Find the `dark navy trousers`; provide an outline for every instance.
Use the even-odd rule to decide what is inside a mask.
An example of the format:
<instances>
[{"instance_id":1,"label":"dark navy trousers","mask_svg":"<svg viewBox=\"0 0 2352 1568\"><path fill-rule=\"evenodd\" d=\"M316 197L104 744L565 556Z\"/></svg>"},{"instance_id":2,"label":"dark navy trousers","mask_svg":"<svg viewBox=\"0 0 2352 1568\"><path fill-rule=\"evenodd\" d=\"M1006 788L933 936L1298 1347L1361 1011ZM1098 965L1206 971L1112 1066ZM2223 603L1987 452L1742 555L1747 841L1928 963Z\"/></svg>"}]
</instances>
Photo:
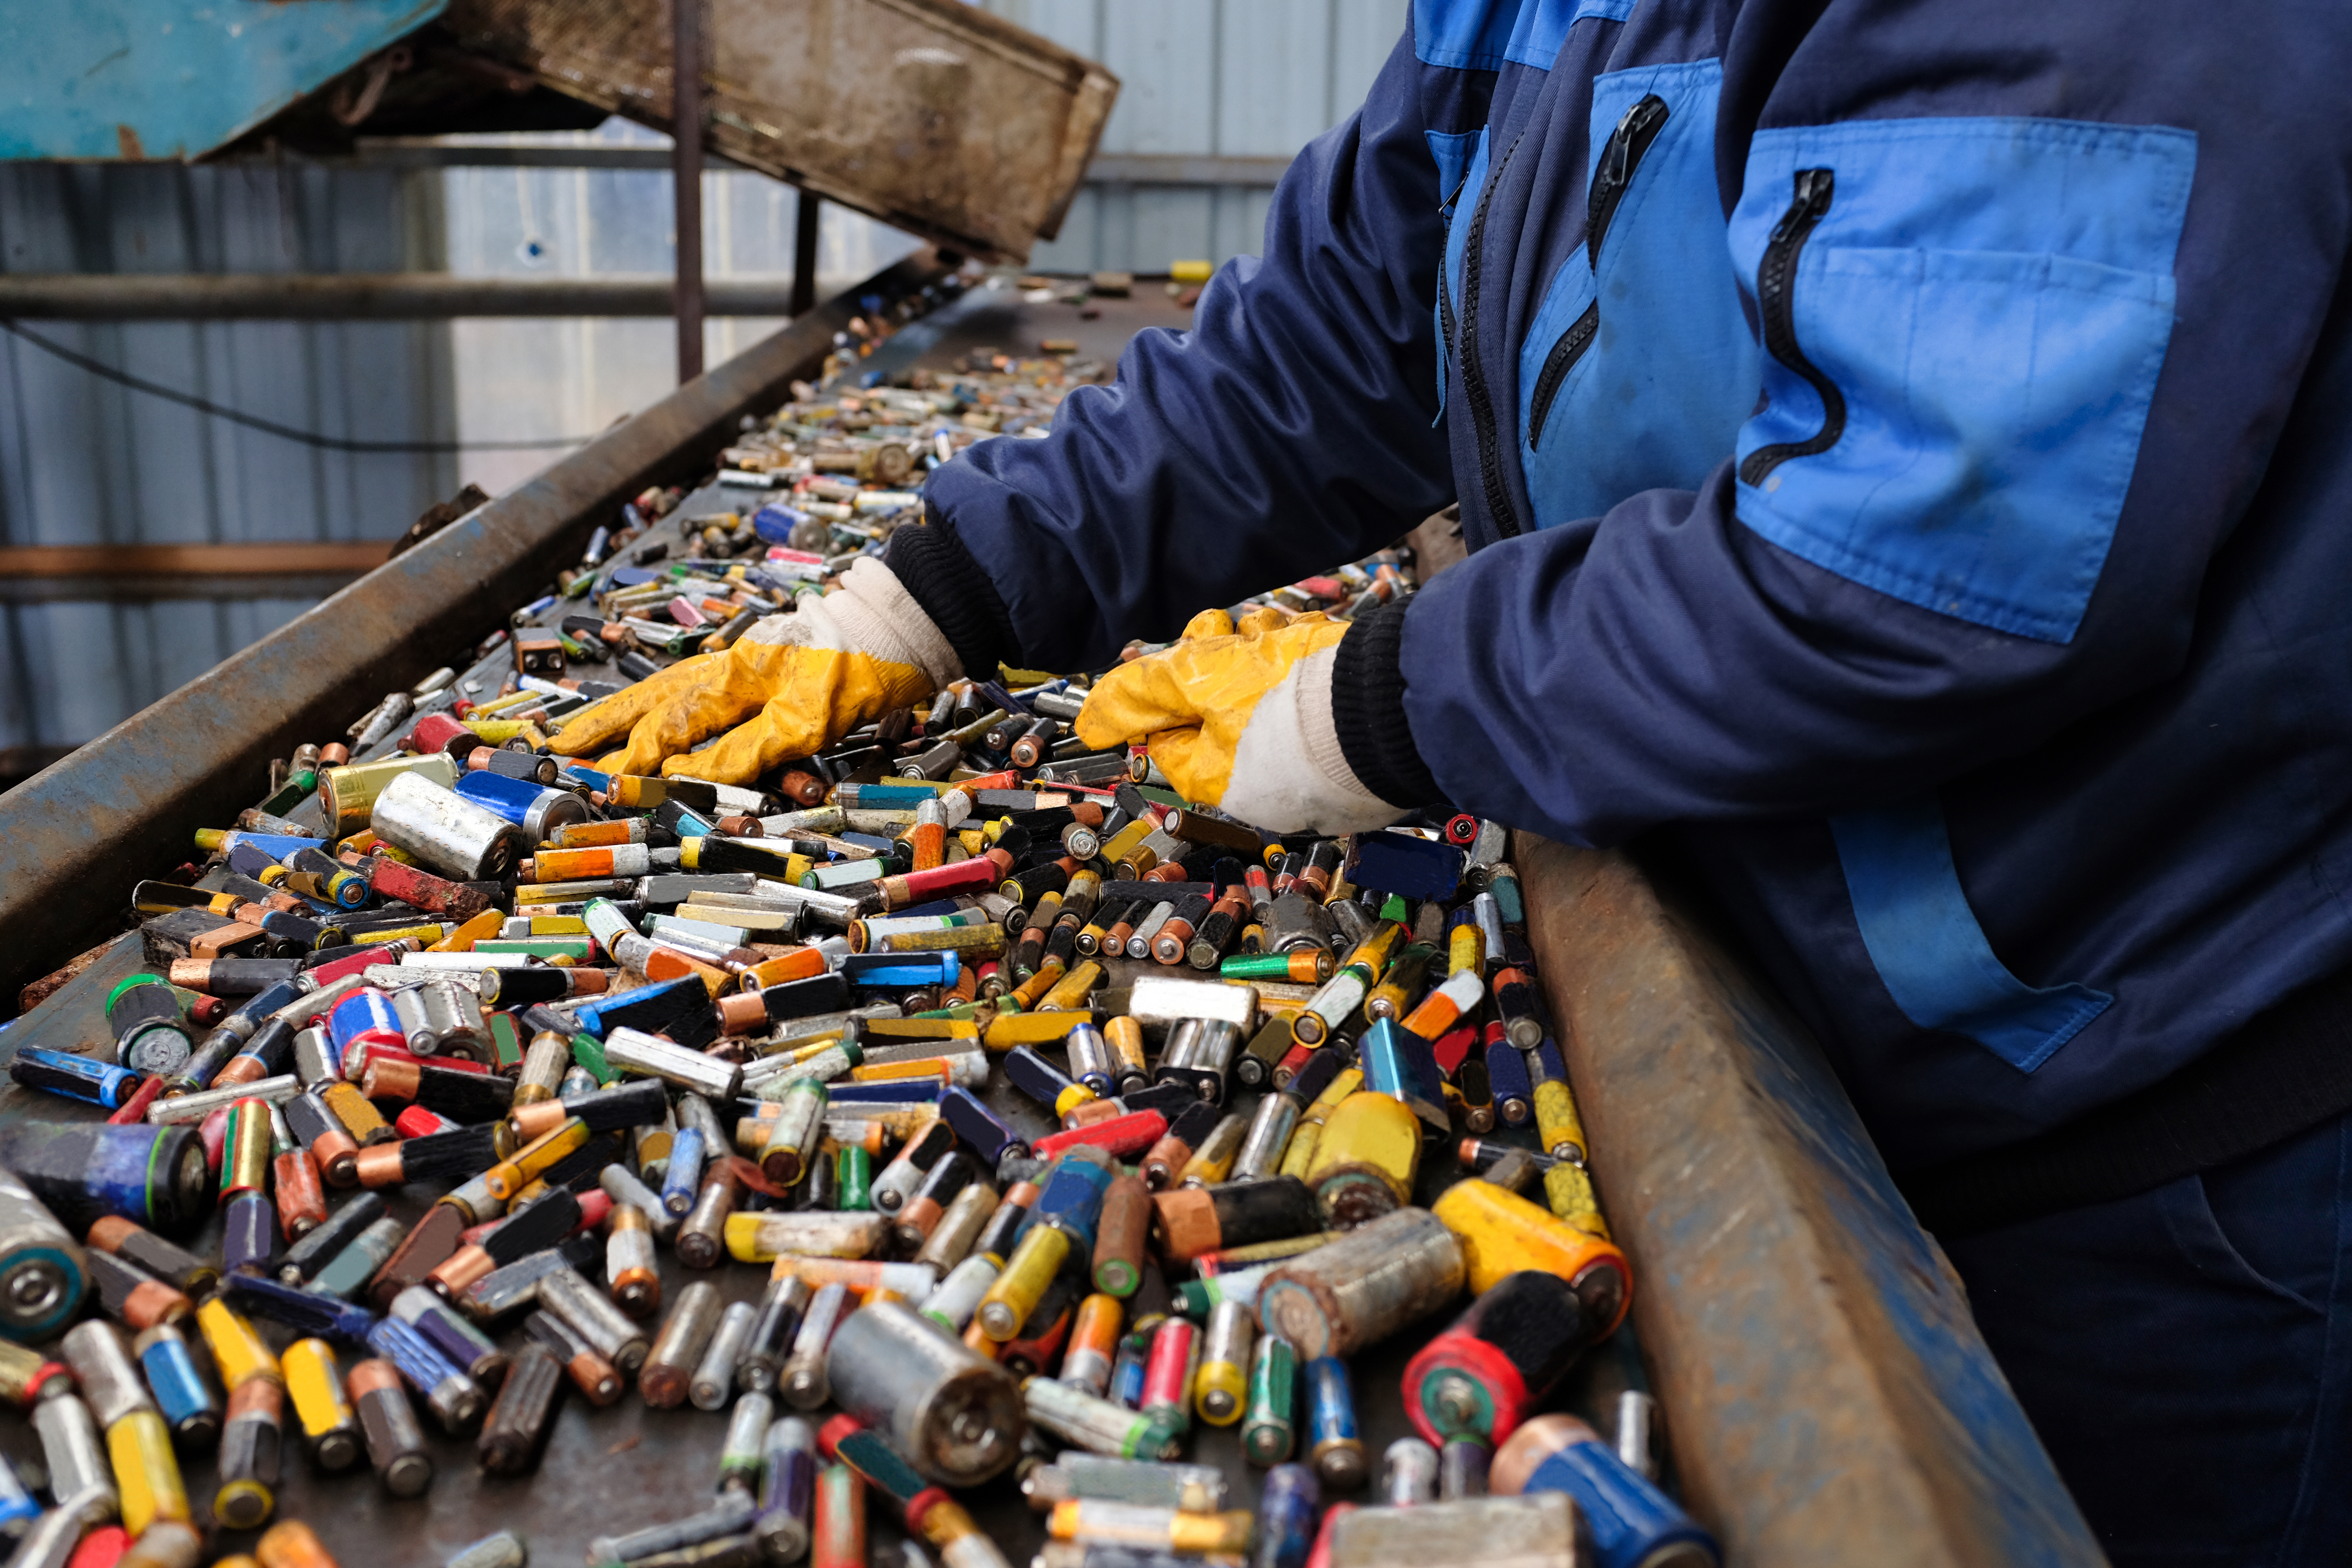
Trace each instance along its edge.
<instances>
[{"instance_id":1,"label":"dark navy trousers","mask_svg":"<svg viewBox=\"0 0 2352 1568\"><path fill-rule=\"evenodd\" d=\"M1946 1242L1986 1338L2063 1478L2117 1568L2148 1564L2352 1564L2352 1118L2339 1118L2271 1150L2142 1194Z\"/></svg>"}]
</instances>

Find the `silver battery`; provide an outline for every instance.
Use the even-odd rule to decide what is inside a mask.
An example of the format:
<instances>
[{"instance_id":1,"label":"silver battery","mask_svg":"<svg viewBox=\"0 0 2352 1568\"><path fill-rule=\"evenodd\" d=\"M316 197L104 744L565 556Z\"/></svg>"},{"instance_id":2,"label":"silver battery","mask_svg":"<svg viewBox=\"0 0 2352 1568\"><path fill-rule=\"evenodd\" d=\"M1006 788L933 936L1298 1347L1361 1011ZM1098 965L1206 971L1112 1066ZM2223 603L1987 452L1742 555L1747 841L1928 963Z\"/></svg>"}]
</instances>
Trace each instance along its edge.
<instances>
[{"instance_id":1,"label":"silver battery","mask_svg":"<svg viewBox=\"0 0 2352 1568\"><path fill-rule=\"evenodd\" d=\"M1617 1400L1613 1447L1621 1461L1646 1479L1656 1479L1658 1469L1654 1435L1656 1400L1644 1391L1622 1390Z\"/></svg>"},{"instance_id":2,"label":"silver battery","mask_svg":"<svg viewBox=\"0 0 2352 1568\"><path fill-rule=\"evenodd\" d=\"M625 1535L593 1538L588 1544L588 1560L592 1564L627 1563L659 1555L674 1563L685 1549L740 1534L751 1529L758 1512L756 1502L740 1492L724 1493L709 1507L687 1517L643 1528ZM741 1558L730 1556L719 1561L737 1562Z\"/></svg>"},{"instance_id":3,"label":"silver battery","mask_svg":"<svg viewBox=\"0 0 2352 1568\"><path fill-rule=\"evenodd\" d=\"M1172 1459L1181 1453L1180 1439L1169 1434L1161 1452L1146 1456L1129 1456L1129 1444L1150 1423L1139 1413L1090 1394L1078 1386L1041 1376L1031 1376L1021 1384L1024 1405L1030 1421L1064 1442L1092 1452L1109 1456Z\"/></svg>"},{"instance_id":4,"label":"silver battery","mask_svg":"<svg viewBox=\"0 0 2352 1568\"><path fill-rule=\"evenodd\" d=\"M113 1470L96 1420L81 1397L68 1394L46 1399L34 1407L31 1421L40 1443L53 1499L81 1498L83 1521L93 1527L115 1519L120 1506Z\"/></svg>"},{"instance_id":5,"label":"silver battery","mask_svg":"<svg viewBox=\"0 0 2352 1568\"><path fill-rule=\"evenodd\" d=\"M740 1093L742 1073L741 1068L633 1028L623 1026L613 1029L603 1043L606 1061L614 1069L658 1079L713 1099L733 1099Z\"/></svg>"},{"instance_id":6,"label":"silver battery","mask_svg":"<svg viewBox=\"0 0 2352 1568\"><path fill-rule=\"evenodd\" d=\"M1437 1501L1441 1461L1437 1448L1418 1436L1404 1436L1391 1443L1381 1455L1381 1494L1382 1501L1392 1507L1411 1507Z\"/></svg>"},{"instance_id":7,"label":"silver battery","mask_svg":"<svg viewBox=\"0 0 2352 1568\"><path fill-rule=\"evenodd\" d=\"M54 1332L71 1315L87 1292L88 1270L84 1250L40 1201L12 1172L0 1168L0 1326L18 1339L41 1338Z\"/></svg>"},{"instance_id":8,"label":"silver battery","mask_svg":"<svg viewBox=\"0 0 2352 1568\"><path fill-rule=\"evenodd\" d=\"M42 1514L28 1530L7 1560L8 1568L66 1568L76 1552L84 1532L94 1522L102 1523L114 1518L116 1507L110 1487L106 1494L105 1516L93 1522L89 1517L98 1497L93 1488L76 1492L52 1491L61 1499L59 1505Z\"/></svg>"},{"instance_id":9,"label":"silver battery","mask_svg":"<svg viewBox=\"0 0 2352 1568\"><path fill-rule=\"evenodd\" d=\"M790 1342L814 1292L806 1280L795 1275L771 1282L760 1303L758 1315L737 1368L738 1387L746 1393L769 1393L774 1391L783 1360L791 1348Z\"/></svg>"},{"instance_id":10,"label":"silver battery","mask_svg":"<svg viewBox=\"0 0 2352 1568\"><path fill-rule=\"evenodd\" d=\"M1265 1094L1260 1100L1227 1180L1237 1181L1276 1175L1303 1110L1297 1096L1280 1090Z\"/></svg>"},{"instance_id":11,"label":"silver battery","mask_svg":"<svg viewBox=\"0 0 2352 1568\"><path fill-rule=\"evenodd\" d=\"M101 1431L110 1429L121 1418L139 1411L153 1412L157 1409L119 1326L105 1320L90 1320L77 1325L64 1335L60 1351Z\"/></svg>"},{"instance_id":12,"label":"silver battery","mask_svg":"<svg viewBox=\"0 0 2352 1568\"><path fill-rule=\"evenodd\" d=\"M688 1399L697 1409L714 1412L726 1407L732 1394L737 1366L744 1352L758 1310L751 1301L737 1301L728 1305L692 1373Z\"/></svg>"},{"instance_id":13,"label":"silver battery","mask_svg":"<svg viewBox=\"0 0 2352 1568\"><path fill-rule=\"evenodd\" d=\"M1128 1014L1146 1027L1172 1025L1182 1018L1220 1019L1245 1030L1255 1019L1258 999L1255 986L1147 974L1137 976L1129 991Z\"/></svg>"},{"instance_id":14,"label":"silver battery","mask_svg":"<svg viewBox=\"0 0 2352 1568\"><path fill-rule=\"evenodd\" d=\"M828 1358L832 1396L845 1410L884 1436L926 1478L952 1488L980 1484L1001 1473L1017 1458L1027 1426L1018 1385L1005 1369L974 1352L899 1301L869 1304L847 1318L831 1341Z\"/></svg>"},{"instance_id":15,"label":"silver battery","mask_svg":"<svg viewBox=\"0 0 2352 1568\"><path fill-rule=\"evenodd\" d=\"M639 1388L649 1406L673 1406L685 1401L697 1367L719 1324L720 1310L717 1287L708 1280L696 1280L679 1292L638 1373Z\"/></svg>"},{"instance_id":16,"label":"silver battery","mask_svg":"<svg viewBox=\"0 0 2352 1568\"><path fill-rule=\"evenodd\" d=\"M954 1147L953 1133L936 1119L910 1134L894 1158L872 1178L869 1197L874 1208L894 1215L927 1176L929 1166Z\"/></svg>"},{"instance_id":17,"label":"silver battery","mask_svg":"<svg viewBox=\"0 0 2352 1568\"><path fill-rule=\"evenodd\" d=\"M1082 1023L1073 1027L1064 1042L1071 1077L1105 1098L1114 1094L1118 1086L1119 1063L1101 1031L1090 1024Z\"/></svg>"},{"instance_id":18,"label":"silver battery","mask_svg":"<svg viewBox=\"0 0 2352 1568\"><path fill-rule=\"evenodd\" d=\"M653 1237L666 1245L674 1237L680 1217L668 1214L658 1196L620 1162L604 1167L599 1176L599 1184L616 1205L625 1205L640 1209L649 1221Z\"/></svg>"},{"instance_id":19,"label":"silver battery","mask_svg":"<svg viewBox=\"0 0 2352 1568\"><path fill-rule=\"evenodd\" d=\"M1124 1459L1070 1448L1058 1455L1051 1464L1040 1467L1023 1479L1021 1489L1032 1507L1044 1511L1065 1500L1112 1500L1200 1513L1219 1513L1226 1509L1227 1481L1216 1466Z\"/></svg>"},{"instance_id":20,"label":"silver battery","mask_svg":"<svg viewBox=\"0 0 2352 1568\"><path fill-rule=\"evenodd\" d=\"M551 1268L537 1281L536 1299L540 1306L564 1322L625 1374L635 1375L647 1359L650 1345L642 1329L619 1310L606 1295L566 1265Z\"/></svg>"},{"instance_id":21,"label":"silver battery","mask_svg":"<svg viewBox=\"0 0 2352 1568\"><path fill-rule=\"evenodd\" d=\"M984 1255L968 1255L954 1266L923 1304L922 1314L960 1335L968 1328L983 1296L995 1281L1002 1270L994 1259Z\"/></svg>"},{"instance_id":22,"label":"silver battery","mask_svg":"<svg viewBox=\"0 0 2352 1568\"><path fill-rule=\"evenodd\" d=\"M310 1088L334 1080L341 1076L334 1048L326 1030L314 1026L301 1028L295 1034L293 1058L294 1076L302 1087Z\"/></svg>"},{"instance_id":23,"label":"silver battery","mask_svg":"<svg viewBox=\"0 0 2352 1568\"><path fill-rule=\"evenodd\" d=\"M993 1184L976 1177L950 1200L913 1259L947 1272L964 1259L1002 1200Z\"/></svg>"},{"instance_id":24,"label":"silver battery","mask_svg":"<svg viewBox=\"0 0 2352 1568\"><path fill-rule=\"evenodd\" d=\"M487 1052L487 1034L477 993L446 978L436 977L391 994L394 1009L405 1036L408 1049L416 1056L426 1057L444 1053L476 1060Z\"/></svg>"},{"instance_id":25,"label":"silver battery","mask_svg":"<svg viewBox=\"0 0 2352 1568\"><path fill-rule=\"evenodd\" d=\"M845 931L851 921L859 915L861 906L858 898L803 888L766 879L755 880L751 891L760 896L779 900L800 910L804 919Z\"/></svg>"},{"instance_id":26,"label":"silver battery","mask_svg":"<svg viewBox=\"0 0 2352 1568\"><path fill-rule=\"evenodd\" d=\"M157 1100L147 1110L146 1121L153 1126L200 1124L215 1110L230 1106L241 1100L257 1099L274 1105L294 1099L304 1088L298 1077L290 1074L263 1079L251 1083L194 1092L173 1098Z\"/></svg>"},{"instance_id":27,"label":"silver battery","mask_svg":"<svg viewBox=\"0 0 2352 1568\"><path fill-rule=\"evenodd\" d=\"M510 1313L538 1304L540 1286L548 1275L569 1267L553 1248L526 1257L480 1278L467 1288L458 1304L476 1322L495 1322Z\"/></svg>"},{"instance_id":28,"label":"silver battery","mask_svg":"<svg viewBox=\"0 0 2352 1568\"><path fill-rule=\"evenodd\" d=\"M588 804L572 791L557 788L546 788L533 798L520 825L530 844L535 845L551 838L559 827L590 820Z\"/></svg>"},{"instance_id":29,"label":"silver battery","mask_svg":"<svg viewBox=\"0 0 2352 1568\"><path fill-rule=\"evenodd\" d=\"M1235 1368L1244 1382L1251 1369L1255 1326L1255 1309L1244 1301L1220 1300L1212 1310L1198 1357L1200 1364L1221 1363ZM1242 1404L1229 1389L1203 1387L1199 1394L1200 1409L1204 1418L1222 1425L1239 1417Z\"/></svg>"},{"instance_id":30,"label":"silver battery","mask_svg":"<svg viewBox=\"0 0 2352 1568\"><path fill-rule=\"evenodd\" d=\"M1243 1040L1243 1026L1224 1019L1186 1018L1172 1026L1161 1063L1153 1075L1156 1082L1181 1082L1191 1088L1204 1101L1220 1104L1224 1098L1229 1070Z\"/></svg>"},{"instance_id":31,"label":"silver battery","mask_svg":"<svg viewBox=\"0 0 2352 1568\"><path fill-rule=\"evenodd\" d=\"M520 826L412 771L395 776L374 800L368 824L380 838L415 857L427 868L461 881L504 880L513 873L518 859L530 852L532 842Z\"/></svg>"},{"instance_id":32,"label":"silver battery","mask_svg":"<svg viewBox=\"0 0 2352 1568\"><path fill-rule=\"evenodd\" d=\"M814 1410L826 1402L830 1393L827 1356L828 1345L850 1308L848 1288L837 1282L825 1285L814 1293L803 1316L791 1352L780 1372L778 1389L787 1403L799 1411Z\"/></svg>"},{"instance_id":33,"label":"silver battery","mask_svg":"<svg viewBox=\"0 0 2352 1568\"><path fill-rule=\"evenodd\" d=\"M527 1543L511 1531L502 1531L468 1545L446 1561L441 1568L525 1568L529 1559Z\"/></svg>"},{"instance_id":34,"label":"silver battery","mask_svg":"<svg viewBox=\"0 0 2352 1568\"><path fill-rule=\"evenodd\" d=\"M1140 960L1151 957L1151 941L1172 916L1175 906L1173 900L1161 900L1154 905L1141 921L1135 924L1127 942L1125 956Z\"/></svg>"},{"instance_id":35,"label":"silver battery","mask_svg":"<svg viewBox=\"0 0 2352 1568\"><path fill-rule=\"evenodd\" d=\"M1331 1568L1589 1568L1592 1555L1580 1549L1576 1508L1565 1493L1549 1492L1506 1497L1487 1497L1402 1508L1378 1506L1359 1508L1342 1517L1333 1530L1329 1559Z\"/></svg>"}]
</instances>

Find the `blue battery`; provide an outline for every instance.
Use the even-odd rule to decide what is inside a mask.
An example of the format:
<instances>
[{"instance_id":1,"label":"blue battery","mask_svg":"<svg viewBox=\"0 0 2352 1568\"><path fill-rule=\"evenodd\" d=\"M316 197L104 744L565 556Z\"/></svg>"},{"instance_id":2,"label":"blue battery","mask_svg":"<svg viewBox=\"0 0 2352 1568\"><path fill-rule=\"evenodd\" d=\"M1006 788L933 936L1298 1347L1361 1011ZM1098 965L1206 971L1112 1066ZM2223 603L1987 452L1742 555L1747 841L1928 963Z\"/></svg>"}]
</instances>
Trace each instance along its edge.
<instances>
[{"instance_id":1,"label":"blue battery","mask_svg":"<svg viewBox=\"0 0 2352 1568\"><path fill-rule=\"evenodd\" d=\"M226 1222L223 1247L225 1274L267 1270L275 1252L278 1219L273 1202L265 1193L245 1190L229 1198L223 1209Z\"/></svg>"},{"instance_id":2,"label":"blue battery","mask_svg":"<svg viewBox=\"0 0 2352 1568\"><path fill-rule=\"evenodd\" d=\"M855 986L868 988L908 988L934 985L953 987L961 973L959 954L950 951L894 953L862 952L847 954L838 971Z\"/></svg>"},{"instance_id":3,"label":"blue battery","mask_svg":"<svg viewBox=\"0 0 2352 1568\"><path fill-rule=\"evenodd\" d=\"M20 1085L110 1110L118 1109L132 1096L142 1080L142 1075L131 1069L66 1052L33 1047L21 1047L9 1066L9 1077Z\"/></svg>"},{"instance_id":4,"label":"blue battery","mask_svg":"<svg viewBox=\"0 0 2352 1568\"><path fill-rule=\"evenodd\" d=\"M1434 1057L1433 1043L1406 1029L1393 1019L1381 1019L1370 1025L1359 1043L1364 1089L1404 1101L1418 1099L1434 1106L1444 1106L1444 1078ZM1295 1081L1291 1091L1299 1092Z\"/></svg>"},{"instance_id":5,"label":"blue battery","mask_svg":"<svg viewBox=\"0 0 2352 1568\"><path fill-rule=\"evenodd\" d=\"M1302 1568L1313 1548L1321 1489L1313 1468L1304 1464L1285 1462L1272 1467L1265 1475L1254 1530L1250 1568Z\"/></svg>"},{"instance_id":6,"label":"blue battery","mask_svg":"<svg viewBox=\"0 0 2352 1568\"><path fill-rule=\"evenodd\" d=\"M1506 1126L1524 1126L1533 1120L1532 1082L1525 1053L1510 1044L1497 1023L1484 1050L1492 1098L1498 1121Z\"/></svg>"},{"instance_id":7,"label":"blue battery","mask_svg":"<svg viewBox=\"0 0 2352 1568\"><path fill-rule=\"evenodd\" d=\"M1355 862L1349 876L1359 887L1396 893L1413 900L1449 900L1456 893L1464 865L1464 850L1453 845L1408 834L1382 830L1359 835L1355 840Z\"/></svg>"},{"instance_id":8,"label":"blue battery","mask_svg":"<svg viewBox=\"0 0 2352 1568\"><path fill-rule=\"evenodd\" d=\"M456 793L509 822L521 825L542 796L565 793L551 789L531 779L517 778L484 770L465 773L457 781Z\"/></svg>"},{"instance_id":9,"label":"blue battery","mask_svg":"<svg viewBox=\"0 0 2352 1568\"><path fill-rule=\"evenodd\" d=\"M937 1105L942 1090L923 1091L911 1080L865 1082L838 1082L828 1085L830 1103L852 1103L879 1105Z\"/></svg>"},{"instance_id":10,"label":"blue battery","mask_svg":"<svg viewBox=\"0 0 2352 1568\"><path fill-rule=\"evenodd\" d=\"M1553 1416L1531 1422L1513 1442L1527 1447L1549 1447L1549 1452L1528 1473L1521 1492L1558 1491L1570 1496L1590 1531L1596 1568L1637 1568L1641 1564L1668 1560L1680 1563L1720 1562L1720 1549L1711 1535L1652 1482L1626 1465L1591 1428L1570 1418Z\"/></svg>"},{"instance_id":11,"label":"blue battery","mask_svg":"<svg viewBox=\"0 0 2352 1568\"><path fill-rule=\"evenodd\" d=\"M940 1112L961 1144L968 1148L985 1169L992 1170L1004 1152L1023 1146L1023 1142L1010 1127L968 1089L959 1087L948 1089L940 1100Z\"/></svg>"},{"instance_id":12,"label":"blue battery","mask_svg":"<svg viewBox=\"0 0 2352 1568\"><path fill-rule=\"evenodd\" d=\"M699 1191L706 1152L703 1133L699 1128L685 1127L675 1132L660 1195L664 1209L673 1216L683 1217L690 1211Z\"/></svg>"},{"instance_id":13,"label":"blue battery","mask_svg":"<svg viewBox=\"0 0 2352 1568\"><path fill-rule=\"evenodd\" d=\"M1307 1362L1303 1370L1307 1406L1308 1449L1317 1475L1324 1484L1339 1489L1351 1489L1363 1484L1367 1465L1348 1368L1343 1360L1325 1355Z\"/></svg>"},{"instance_id":14,"label":"blue battery","mask_svg":"<svg viewBox=\"0 0 2352 1568\"><path fill-rule=\"evenodd\" d=\"M335 1005L327 1016L327 1031L339 1061L346 1058L353 1046L368 1043L405 1049L406 1033L386 993L366 988L353 993Z\"/></svg>"},{"instance_id":15,"label":"blue battery","mask_svg":"<svg viewBox=\"0 0 2352 1568\"><path fill-rule=\"evenodd\" d=\"M173 1325L162 1324L148 1329L138 1337L134 1348L143 1373L163 1417L176 1439L201 1444L218 1436L225 1410L195 1360L184 1337Z\"/></svg>"},{"instance_id":16,"label":"blue battery","mask_svg":"<svg viewBox=\"0 0 2352 1568\"><path fill-rule=\"evenodd\" d=\"M810 521L809 514L781 503L770 502L761 507L753 515L752 523L755 535L764 542L789 546L793 530Z\"/></svg>"},{"instance_id":17,"label":"blue battery","mask_svg":"<svg viewBox=\"0 0 2352 1568\"><path fill-rule=\"evenodd\" d=\"M0 1456L0 1529L26 1523L37 1517L43 1510L17 1475L14 1467L4 1456Z\"/></svg>"}]
</instances>

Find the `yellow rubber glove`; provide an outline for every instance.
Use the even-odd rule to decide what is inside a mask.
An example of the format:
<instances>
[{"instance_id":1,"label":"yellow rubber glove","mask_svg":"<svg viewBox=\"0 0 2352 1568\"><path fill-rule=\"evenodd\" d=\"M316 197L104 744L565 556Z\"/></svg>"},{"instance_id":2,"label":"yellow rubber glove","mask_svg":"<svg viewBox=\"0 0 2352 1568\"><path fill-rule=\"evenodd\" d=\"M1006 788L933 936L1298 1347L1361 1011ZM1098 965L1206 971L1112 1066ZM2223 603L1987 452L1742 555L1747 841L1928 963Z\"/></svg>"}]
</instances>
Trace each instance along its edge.
<instances>
[{"instance_id":1,"label":"yellow rubber glove","mask_svg":"<svg viewBox=\"0 0 2352 1568\"><path fill-rule=\"evenodd\" d=\"M605 766L620 773L680 775L744 785L786 761L811 755L850 731L923 699L961 673L950 646L885 565L865 559L854 565L839 589L789 613L762 618L727 650L687 658L592 706L569 721L551 742L552 751L573 756L599 753L625 734L626 744ZM725 738L698 752L688 748L722 731Z\"/></svg>"},{"instance_id":2,"label":"yellow rubber glove","mask_svg":"<svg viewBox=\"0 0 2352 1568\"><path fill-rule=\"evenodd\" d=\"M1238 629L1223 611L1202 612L1175 645L1111 670L1096 684L1076 721L1077 734L1090 748L1104 749L1141 740L1172 786L1190 801L1218 805L1241 821L1276 831L1358 832L1393 822L1404 811L1365 790L1347 767L1332 722L1329 692L1336 647L1349 627L1315 611L1286 620L1279 610L1263 607L1244 615Z\"/></svg>"}]
</instances>

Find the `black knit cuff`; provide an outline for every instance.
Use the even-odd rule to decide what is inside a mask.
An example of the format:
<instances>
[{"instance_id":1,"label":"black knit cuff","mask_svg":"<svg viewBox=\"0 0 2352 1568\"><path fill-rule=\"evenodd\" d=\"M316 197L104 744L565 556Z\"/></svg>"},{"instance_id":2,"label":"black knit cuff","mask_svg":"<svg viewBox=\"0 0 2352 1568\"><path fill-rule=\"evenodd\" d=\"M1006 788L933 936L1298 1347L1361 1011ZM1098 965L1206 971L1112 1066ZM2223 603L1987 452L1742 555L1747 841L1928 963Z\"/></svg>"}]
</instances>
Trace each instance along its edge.
<instances>
[{"instance_id":1,"label":"black knit cuff","mask_svg":"<svg viewBox=\"0 0 2352 1568\"><path fill-rule=\"evenodd\" d=\"M1335 729L1348 766L1365 789L1403 810L1438 801L1441 792L1413 742L1403 706L1406 684L1401 667L1402 641L1408 600L1391 603L1358 616L1338 647L1333 672L1331 698Z\"/></svg>"},{"instance_id":2,"label":"black knit cuff","mask_svg":"<svg viewBox=\"0 0 2352 1568\"><path fill-rule=\"evenodd\" d=\"M985 574L943 521L934 517L923 523L902 526L890 535L882 559L953 648L968 679L993 680L1001 664L1019 666L1019 647L1005 606Z\"/></svg>"}]
</instances>

